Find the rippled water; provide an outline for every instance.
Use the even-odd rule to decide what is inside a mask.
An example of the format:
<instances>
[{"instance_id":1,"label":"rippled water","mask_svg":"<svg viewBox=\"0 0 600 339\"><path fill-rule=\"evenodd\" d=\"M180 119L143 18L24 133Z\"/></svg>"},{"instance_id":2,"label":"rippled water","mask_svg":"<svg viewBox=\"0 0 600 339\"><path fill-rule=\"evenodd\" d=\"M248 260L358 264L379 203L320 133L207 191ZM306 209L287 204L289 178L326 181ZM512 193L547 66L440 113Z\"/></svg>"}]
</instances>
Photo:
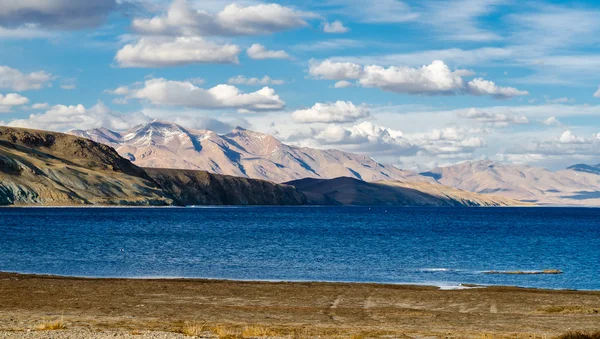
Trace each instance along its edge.
<instances>
[{"instance_id":1,"label":"rippled water","mask_svg":"<svg viewBox=\"0 0 600 339\"><path fill-rule=\"evenodd\" d=\"M216 208L60 208L0 209L0 271L103 277L189 277L255 280L302 280L431 284L448 287L464 283L525 286L532 287L600 290L600 209L570 208L454 208L312 207L228 207ZM561 275L490 275L481 273L488 270L538 270L559 269L565 272Z\"/></svg>"}]
</instances>

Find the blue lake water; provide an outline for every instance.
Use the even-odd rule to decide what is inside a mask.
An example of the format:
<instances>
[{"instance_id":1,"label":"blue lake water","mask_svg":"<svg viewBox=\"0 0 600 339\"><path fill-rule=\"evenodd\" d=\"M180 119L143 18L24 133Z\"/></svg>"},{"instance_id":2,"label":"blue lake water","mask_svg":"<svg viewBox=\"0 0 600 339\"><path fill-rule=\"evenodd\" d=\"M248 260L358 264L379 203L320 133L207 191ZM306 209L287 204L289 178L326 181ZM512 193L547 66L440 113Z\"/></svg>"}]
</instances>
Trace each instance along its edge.
<instances>
[{"instance_id":1,"label":"blue lake water","mask_svg":"<svg viewBox=\"0 0 600 339\"><path fill-rule=\"evenodd\" d=\"M424 208L376 207L226 207L218 208L18 208L0 209L0 271L94 277L185 277L251 280L329 281L403 283L454 286L463 283L522 286L543 288L600 290L600 209L570 208ZM490 275L481 273L487 270L538 270L559 269L565 272L561 275Z\"/></svg>"}]
</instances>

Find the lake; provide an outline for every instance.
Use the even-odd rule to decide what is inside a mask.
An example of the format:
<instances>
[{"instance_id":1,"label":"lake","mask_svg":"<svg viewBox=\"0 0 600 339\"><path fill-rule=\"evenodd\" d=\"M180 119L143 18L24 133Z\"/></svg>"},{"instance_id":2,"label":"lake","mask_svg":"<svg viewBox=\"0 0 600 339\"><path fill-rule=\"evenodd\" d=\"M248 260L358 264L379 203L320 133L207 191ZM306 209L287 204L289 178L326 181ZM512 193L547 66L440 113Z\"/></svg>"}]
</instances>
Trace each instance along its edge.
<instances>
[{"instance_id":1,"label":"lake","mask_svg":"<svg viewBox=\"0 0 600 339\"><path fill-rule=\"evenodd\" d=\"M328 281L424 284L452 288L462 283L564 289L600 290L600 209L582 208L443 208L363 207L216 207L208 208L0 208L0 271L91 277L166 277L215 278L242 280ZM483 271L537 271L557 268L565 273L558 275L489 275Z\"/></svg>"}]
</instances>

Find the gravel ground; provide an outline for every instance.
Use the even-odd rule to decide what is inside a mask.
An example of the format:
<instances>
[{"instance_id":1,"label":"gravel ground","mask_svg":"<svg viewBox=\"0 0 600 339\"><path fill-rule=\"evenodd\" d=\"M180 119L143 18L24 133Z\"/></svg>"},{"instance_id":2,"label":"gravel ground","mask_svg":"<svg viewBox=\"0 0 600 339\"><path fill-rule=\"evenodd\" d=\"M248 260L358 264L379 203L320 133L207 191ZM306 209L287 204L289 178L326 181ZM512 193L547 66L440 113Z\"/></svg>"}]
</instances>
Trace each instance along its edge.
<instances>
[{"instance_id":1,"label":"gravel ground","mask_svg":"<svg viewBox=\"0 0 600 339\"><path fill-rule=\"evenodd\" d=\"M191 338L191 337L176 333L162 332L136 332L114 331L92 331L84 329L65 329L67 330L45 331L28 331L0 332L0 338L4 339L21 338L25 339L32 338L55 339L92 338L103 339L108 338L115 339L127 338L144 339L170 339Z\"/></svg>"}]
</instances>

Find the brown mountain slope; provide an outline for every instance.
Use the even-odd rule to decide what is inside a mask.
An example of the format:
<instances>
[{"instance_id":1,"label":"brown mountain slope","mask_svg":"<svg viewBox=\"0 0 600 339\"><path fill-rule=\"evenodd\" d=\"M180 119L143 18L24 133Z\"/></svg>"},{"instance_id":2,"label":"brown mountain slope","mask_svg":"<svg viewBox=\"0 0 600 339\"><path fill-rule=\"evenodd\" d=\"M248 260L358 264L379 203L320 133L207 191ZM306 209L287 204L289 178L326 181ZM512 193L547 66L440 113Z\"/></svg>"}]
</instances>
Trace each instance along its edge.
<instances>
[{"instance_id":1,"label":"brown mountain slope","mask_svg":"<svg viewBox=\"0 0 600 339\"><path fill-rule=\"evenodd\" d=\"M141 169L120 156L110 147L82 138L60 133L4 127L0 127L0 205L84 205L88 204L109 205L167 205L172 203L172 199Z\"/></svg>"},{"instance_id":2,"label":"brown mountain slope","mask_svg":"<svg viewBox=\"0 0 600 339\"><path fill-rule=\"evenodd\" d=\"M145 168L146 172L157 182L174 198L177 204L186 206L193 205L302 205L307 203L306 197L292 186L277 184L268 181L214 174L203 171Z\"/></svg>"},{"instance_id":3,"label":"brown mountain slope","mask_svg":"<svg viewBox=\"0 0 600 339\"><path fill-rule=\"evenodd\" d=\"M328 180L316 179L303 179L287 183L294 186L308 197L310 204L363 205L423 206L516 206L525 204L517 201L500 197L486 196L447 187L442 185L423 182L388 182L384 181L372 183L362 181L345 177Z\"/></svg>"}]
</instances>

